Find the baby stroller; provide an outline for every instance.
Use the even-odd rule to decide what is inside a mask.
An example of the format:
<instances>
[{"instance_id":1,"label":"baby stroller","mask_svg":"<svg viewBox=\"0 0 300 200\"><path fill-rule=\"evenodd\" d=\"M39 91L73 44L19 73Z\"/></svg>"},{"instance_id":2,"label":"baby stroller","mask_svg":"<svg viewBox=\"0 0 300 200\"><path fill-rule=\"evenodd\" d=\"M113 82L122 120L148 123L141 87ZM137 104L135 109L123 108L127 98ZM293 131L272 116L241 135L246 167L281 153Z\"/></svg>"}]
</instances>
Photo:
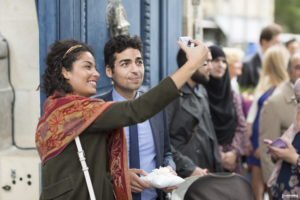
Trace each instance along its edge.
<instances>
[{"instance_id":1,"label":"baby stroller","mask_svg":"<svg viewBox=\"0 0 300 200\"><path fill-rule=\"evenodd\" d=\"M185 182L179 185L177 189L173 191L171 196L171 200L242 200L255 200L255 198L250 185L246 179L240 175L235 173L211 173L205 176L198 176L186 178Z\"/></svg>"}]
</instances>

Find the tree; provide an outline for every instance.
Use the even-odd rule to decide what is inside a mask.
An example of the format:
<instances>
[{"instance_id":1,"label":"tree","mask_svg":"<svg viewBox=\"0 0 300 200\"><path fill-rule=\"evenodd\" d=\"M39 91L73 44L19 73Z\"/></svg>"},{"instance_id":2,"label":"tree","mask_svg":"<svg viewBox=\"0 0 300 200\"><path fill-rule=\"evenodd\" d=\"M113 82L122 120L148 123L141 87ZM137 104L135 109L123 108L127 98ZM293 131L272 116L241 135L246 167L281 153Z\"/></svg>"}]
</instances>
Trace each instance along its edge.
<instances>
[{"instance_id":1,"label":"tree","mask_svg":"<svg viewBox=\"0 0 300 200\"><path fill-rule=\"evenodd\" d=\"M284 31L287 32L298 34L300 34L300 1L298 0L275 0L275 22L283 27Z\"/></svg>"}]
</instances>

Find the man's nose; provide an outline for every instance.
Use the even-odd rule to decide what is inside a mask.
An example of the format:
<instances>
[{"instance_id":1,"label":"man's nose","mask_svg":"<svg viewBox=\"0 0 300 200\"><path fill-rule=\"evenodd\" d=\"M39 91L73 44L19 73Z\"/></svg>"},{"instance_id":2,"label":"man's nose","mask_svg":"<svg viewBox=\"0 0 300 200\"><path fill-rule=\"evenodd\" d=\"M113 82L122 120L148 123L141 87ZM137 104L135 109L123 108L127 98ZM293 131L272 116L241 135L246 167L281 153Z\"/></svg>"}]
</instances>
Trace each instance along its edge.
<instances>
[{"instance_id":1,"label":"man's nose","mask_svg":"<svg viewBox=\"0 0 300 200\"><path fill-rule=\"evenodd\" d=\"M131 71L133 72L137 72L139 68L140 67L136 64L134 62L131 66Z\"/></svg>"}]
</instances>

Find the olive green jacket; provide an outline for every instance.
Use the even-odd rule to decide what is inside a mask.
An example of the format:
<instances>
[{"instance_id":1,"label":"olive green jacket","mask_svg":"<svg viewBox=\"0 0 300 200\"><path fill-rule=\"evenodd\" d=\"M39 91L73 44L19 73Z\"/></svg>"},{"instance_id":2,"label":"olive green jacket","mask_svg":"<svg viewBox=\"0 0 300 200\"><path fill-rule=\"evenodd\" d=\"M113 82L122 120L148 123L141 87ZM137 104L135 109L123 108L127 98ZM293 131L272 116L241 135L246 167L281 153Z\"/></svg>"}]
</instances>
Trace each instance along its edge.
<instances>
[{"instance_id":1,"label":"olive green jacket","mask_svg":"<svg viewBox=\"0 0 300 200\"><path fill-rule=\"evenodd\" d=\"M113 194L112 178L109 172L109 157L107 143L109 130L118 128L142 122L154 115L162 109L173 100L179 97L179 92L171 78L168 77L157 86L137 99L132 101L127 101L113 104L80 135L82 146L85 152L86 160L97 200L110 200L114 199ZM47 161L42 168L42 193L39 199L46 200L89 200L89 195L85 180L78 157L76 145L74 140L57 156Z\"/></svg>"}]
</instances>

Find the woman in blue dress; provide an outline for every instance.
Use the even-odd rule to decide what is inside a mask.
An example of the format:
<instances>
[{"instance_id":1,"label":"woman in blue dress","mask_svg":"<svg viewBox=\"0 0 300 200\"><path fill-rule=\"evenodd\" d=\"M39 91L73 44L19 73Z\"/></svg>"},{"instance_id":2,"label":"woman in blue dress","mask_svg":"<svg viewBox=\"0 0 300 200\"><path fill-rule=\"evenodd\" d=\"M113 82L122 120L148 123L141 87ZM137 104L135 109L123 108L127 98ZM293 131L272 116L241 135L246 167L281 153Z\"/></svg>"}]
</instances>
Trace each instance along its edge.
<instances>
[{"instance_id":1,"label":"woman in blue dress","mask_svg":"<svg viewBox=\"0 0 300 200\"><path fill-rule=\"evenodd\" d=\"M264 184L260 165L259 154L258 140L259 136L259 123L260 113L264 103L272 94L276 87L280 84L288 80L288 74L286 69L288 61L288 53L286 49L282 46L273 46L268 49L264 55L263 63L262 68L262 72L260 77L259 82L255 90L254 96L254 100L252 104L247 118L247 122L251 124L251 142L253 149L252 153L248 158L248 163L251 167L251 185L255 195L256 200L263 200Z\"/></svg>"}]
</instances>

